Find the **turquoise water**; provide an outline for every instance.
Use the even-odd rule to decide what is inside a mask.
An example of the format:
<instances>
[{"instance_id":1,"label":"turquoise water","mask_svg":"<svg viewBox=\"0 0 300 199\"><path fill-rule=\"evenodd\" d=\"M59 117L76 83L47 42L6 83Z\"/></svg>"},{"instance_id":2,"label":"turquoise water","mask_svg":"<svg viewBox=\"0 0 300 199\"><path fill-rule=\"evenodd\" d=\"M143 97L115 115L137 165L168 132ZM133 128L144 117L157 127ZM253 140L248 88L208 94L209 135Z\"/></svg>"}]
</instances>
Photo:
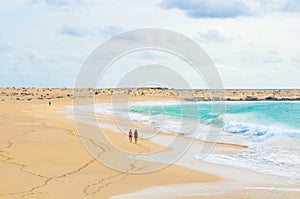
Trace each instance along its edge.
<instances>
[{"instance_id":1,"label":"turquoise water","mask_svg":"<svg viewBox=\"0 0 300 199\"><path fill-rule=\"evenodd\" d=\"M243 168L259 172L285 177L300 184L300 102L226 102L226 111L220 114L212 111L212 106L209 102L188 103L180 105L172 104L161 102L161 104L157 103L152 104L147 103L130 106L130 112L135 115L135 119L145 122L150 121L150 123L155 129L163 127L167 131L176 132L180 132L189 128L189 125L182 128L180 123L175 120L196 120L200 123L200 127L195 137L201 139L200 134L204 133L203 129L208 129L207 127L215 125L219 120L223 121L221 132L221 136L219 142L224 142L245 145L249 147L238 154L211 154L205 160L213 163L229 165L235 167ZM169 118L170 122L161 122L161 120L168 120Z\"/></svg>"},{"instance_id":2,"label":"turquoise water","mask_svg":"<svg viewBox=\"0 0 300 199\"><path fill-rule=\"evenodd\" d=\"M212 105L209 103L193 103L178 105L167 105L161 106L157 105L153 106L137 106L131 107L130 112L151 115L164 115L181 119L189 119L198 120L204 124L213 124L213 121L220 119L224 119L225 123L224 124L223 131L227 133L256 136L274 136L279 134L283 135L285 132L287 136L300 137L300 102L228 102L226 105L226 111L221 115L212 111Z\"/></svg>"},{"instance_id":3,"label":"turquoise water","mask_svg":"<svg viewBox=\"0 0 300 199\"><path fill-rule=\"evenodd\" d=\"M256 123L261 124L269 125L274 124L283 124L290 127L300 129L300 102L235 102L231 102L226 104L226 114L231 115L242 115L249 114L247 121ZM212 105L208 103L196 103L194 104L175 105L157 106L143 106L131 107L130 111L136 113L144 113L154 115L161 114L175 117L179 118L192 119L199 119L203 121L208 120L219 117L219 116L212 112ZM246 120L243 116L240 121L244 121ZM194 112L197 111L197 114Z\"/></svg>"},{"instance_id":4,"label":"turquoise water","mask_svg":"<svg viewBox=\"0 0 300 199\"><path fill-rule=\"evenodd\" d=\"M247 147L237 154L223 154L213 153L201 160L217 164L221 164L287 178L292 181L300 185L300 102L226 102L226 111L221 109L220 102L213 106L208 102L187 102L178 106L178 102L170 101L147 101L143 102L135 102L128 104L119 103L111 104L96 104L79 107L75 110L80 111L82 116L80 121L89 123L87 115L89 111L94 110L92 113L107 114L125 118L141 122L149 128L173 134L179 133L184 136L193 137L207 141L231 143L235 144L246 145ZM202 158L198 154L194 154L194 158ZM221 129L217 128L212 128L220 125L218 124L222 124ZM118 127L108 127L118 131ZM217 112L211 111L213 107Z\"/></svg>"},{"instance_id":5,"label":"turquoise water","mask_svg":"<svg viewBox=\"0 0 300 199\"><path fill-rule=\"evenodd\" d=\"M269 125L280 124L285 125L288 127L300 129L300 103L294 102L257 102L253 103L247 102L249 103L233 104L228 104L226 107L226 113L234 115L243 114L251 114L254 116L248 118L248 121L264 125Z\"/></svg>"},{"instance_id":6,"label":"turquoise water","mask_svg":"<svg viewBox=\"0 0 300 199\"><path fill-rule=\"evenodd\" d=\"M218 115L213 114L211 108L212 108L210 104L206 103L207 104L190 104L176 105L156 106L150 106L152 107L144 106L140 106L131 108L130 111L136 113L144 113L148 114L155 115L161 114L174 117L186 119L194 119L198 120L199 119L203 121L218 117Z\"/></svg>"}]
</instances>

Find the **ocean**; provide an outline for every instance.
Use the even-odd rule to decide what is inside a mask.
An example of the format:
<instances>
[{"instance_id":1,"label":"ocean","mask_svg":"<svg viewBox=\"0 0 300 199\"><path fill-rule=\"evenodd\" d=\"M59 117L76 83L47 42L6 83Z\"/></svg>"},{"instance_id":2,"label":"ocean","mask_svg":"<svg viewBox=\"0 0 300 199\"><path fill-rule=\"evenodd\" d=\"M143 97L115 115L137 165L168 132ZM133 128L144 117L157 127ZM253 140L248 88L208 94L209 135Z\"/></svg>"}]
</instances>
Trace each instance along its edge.
<instances>
[{"instance_id":1,"label":"ocean","mask_svg":"<svg viewBox=\"0 0 300 199\"><path fill-rule=\"evenodd\" d=\"M237 154L218 154L214 153L210 154L204 158L199 158L198 154L193 155L200 160L249 170L262 173L284 177L294 183L300 184L300 102L294 101L232 101L224 102L226 108L223 112L213 111L211 102L184 102L180 104L175 101L145 101L143 102L132 102L124 104L120 104L116 103L112 105L108 103L94 104L92 107L95 113L115 115L115 116L129 118L134 121L140 122L149 128L167 133L191 136L196 139L207 141L207 135L210 131L211 127L218 126L220 131L217 137L213 140L208 140L221 143L225 143L242 145L247 147ZM218 110L218 102L214 107ZM81 110L86 110L83 106ZM197 123L197 128L194 127Z\"/></svg>"},{"instance_id":2,"label":"ocean","mask_svg":"<svg viewBox=\"0 0 300 199\"><path fill-rule=\"evenodd\" d=\"M188 102L185 104L178 104L170 102L164 102L160 103L156 102L144 102L133 103L129 108L131 118L145 123L149 127L171 133L177 133L182 132L188 135L192 135L198 139L204 139L209 127L216 124L218 120L222 120L223 124L221 128L221 133L218 142L243 145L248 147L239 154L212 154L206 157L204 161L236 167L279 176L287 178L293 182L300 183L300 102L271 101L249 102L243 101L241 102L226 102L226 111L220 115L212 111L212 104L208 102ZM199 122L199 128L194 132L189 132L189 129L195 131L195 129L188 126L182 126L182 120L194 120Z\"/></svg>"}]
</instances>

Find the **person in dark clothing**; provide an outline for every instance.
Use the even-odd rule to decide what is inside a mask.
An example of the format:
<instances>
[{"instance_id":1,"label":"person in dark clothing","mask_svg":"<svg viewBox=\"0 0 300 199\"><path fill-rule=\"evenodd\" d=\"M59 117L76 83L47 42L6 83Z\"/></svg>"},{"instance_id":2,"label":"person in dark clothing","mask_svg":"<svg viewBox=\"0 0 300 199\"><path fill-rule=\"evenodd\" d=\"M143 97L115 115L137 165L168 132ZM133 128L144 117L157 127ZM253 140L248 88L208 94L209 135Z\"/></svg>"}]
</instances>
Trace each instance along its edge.
<instances>
[{"instance_id":1,"label":"person in dark clothing","mask_svg":"<svg viewBox=\"0 0 300 199\"><path fill-rule=\"evenodd\" d=\"M132 130L130 129L128 135L130 144L132 141Z\"/></svg>"},{"instance_id":2,"label":"person in dark clothing","mask_svg":"<svg viewBox=\"0 0 300 199\"><path fill-rule=\"evenodd\" d=\"M135 144L137 144L138 137L138 133L137 129L135 129L134 134Z\"/></svg>"}]
</instances>

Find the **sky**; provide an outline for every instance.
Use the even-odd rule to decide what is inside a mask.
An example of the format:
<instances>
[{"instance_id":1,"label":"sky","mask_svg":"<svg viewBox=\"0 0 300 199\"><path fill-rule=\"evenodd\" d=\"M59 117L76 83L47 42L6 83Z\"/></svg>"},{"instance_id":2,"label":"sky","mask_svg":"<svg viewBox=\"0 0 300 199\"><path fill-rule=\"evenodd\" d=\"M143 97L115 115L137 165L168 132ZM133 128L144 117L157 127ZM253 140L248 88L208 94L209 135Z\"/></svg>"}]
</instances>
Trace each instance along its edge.
<instances>
[{"instance_id":1,"label":"sky","mask_svg":"<svg viewBox=\"0 0 300 199\"><path fill-rule=\"evenodd\" d=\"M280 89L285 88L289 89L300 88L300 1L296 0L171 0L112 0L108 1L94 0L5 0L0 2L0 87L74 87L76 80L81 68L91 53L101 44L111 38L121 33L141 28L160 28L174 31L184 35L196 42L207 54L214 64L218 71L225 88L241 89L245 88ZM143 64L160 64L172 66L179 74L186 78L192 89L205 87L205 81L196 76L189 66L177 57L163 53L147 51L128 54L116 62L99 83L99 87L115 87L128 71Z\"/></svg>"}]
</instances>

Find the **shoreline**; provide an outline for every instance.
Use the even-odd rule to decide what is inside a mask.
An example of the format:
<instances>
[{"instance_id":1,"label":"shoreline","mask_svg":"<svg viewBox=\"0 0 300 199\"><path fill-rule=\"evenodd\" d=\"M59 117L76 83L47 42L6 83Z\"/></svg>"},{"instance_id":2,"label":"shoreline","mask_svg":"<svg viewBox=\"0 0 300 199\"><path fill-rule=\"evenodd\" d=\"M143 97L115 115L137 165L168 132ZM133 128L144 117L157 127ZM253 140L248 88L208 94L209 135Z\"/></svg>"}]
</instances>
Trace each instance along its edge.
<instances>
[{"instance_id":1,"label":"shoreline","mask_svg":"<svg viewBox=\"0 0 300 199\"><path fill-rule=\"evenodd\" d=\"M273 190L281 192L277 194L289 195L293 196L298 194L299 185L297 183L296 188L286 188L286 193L283 191L288 184L288 179L275 175L271 175L264 173L256 172L243 168L239 168L231 166L225 165L220 165L215 163L205 162L207 166L204 168L199 165L204 163L199 163L198 160L191 160L196 152L194 153L189 153L189 157L182 157L186 161L181 161L174 163L177 165L183 166L183 167L203 172L204 171L210 173L216 174L223 179L220 184L230 190L229 192L236 195L236 198L240 198L244 194L246 193L250 195L257 194L268 194L264 197L270 197L270 193L264 193L268 190ZM163 194L167 194L162 189L169 189L168 186L172 187L173 185L166 186L161 186L143 189L139 191L129 194L123 194L119 196L111 197L114 198L147 198L153 198L153 192L158 193L157 198L168 198ZM223 143L218 142L212 153L217 154L233 154L238 153L242 150L248 148L247 146L237 144ZM229 188L225 183L231 183L236 181L245 183L244 187L242 187L235 185L235 188ZM233 178L227 175L223 174L230 170L229 174L238 171L243 174L242 178L237 176ZM227 198L226 195L230 193L225 192L220 195L215 193L207 195L218 195L218 198ZM216 170L206 169L209 167L221 168L222 172L216 172ZM197 146L201 145L202 141L196 139L194 142ZM253 188L259 185L263 183L266 188ZM187 190L179 186L188 186L188 184L182 185L179 184L177 189ZM199 190L195 191L198 187L194 189L195 195L200 194ZM198 165L201 169L197 168L194 166L189 166L190 162L193 165ZM246 176L252 180L241 180ZM198 184L195 186L203 186L203 184ZM263 182L255 182L259 179ZM169 198L173 198L177 195L173 195ZM166 136L176 136L171 134ZM257 177L253 180L253 176ZM185 194L184 190L181 194ZM202 192L206 192L203 189ZM172 194L178 194L177 192ZM151 193L148 197L148 193ZM248 193L253 192L255 193Z\"/></svg>"},{"instance_id":2,"label":"shoreline","mask_svg":"<svg viewBox=\"0 0 300 199\"><path fill-rule=\"evenodd\" d=\"M12 198L19 197L29 198L33 196L37 198L81 198L85 197L92 198L96 197L107 198L135 198L153 198L151 194L156 194L157 198L191 198L195 197L208 198L240 198L246 195L250 198L269 197L271 193L264 190L245 190L240 187L262 187L282 189L278 196L294 197L299 195L299 192L284 191L284 189L299 189L299 185L288 184L287 180L282 178L217 164L209 163L197 160L193 156L198 149L200 143L196 143L177 163L157 172L145 174L129 174L118 172L107 167L94 159L86 150L77 134L72 120L65 118L66 115L60 112L65 106L72 105L71 97L52 98L52 105L48 107L48 99L25 101L20 100L14 101L8 101L0 103L1 110L0 117L1 127L6 130L1 134L0 151L0 172L5 183L0 185L0 197ZM139 146L128 143L125 135L106 130L111 139L122 140L119 144L123 148L129 147L131 151L140 150ZM230 149L230 153L238 152L241 148L221 143L215 150L216 154L224 152L224 147ZM96 102L110 102L110 97L97 95ZM155 148L160 146L141 140L143 145ZM167 100L171 97L160 98L153 97L148 100ZM69 92L61 91L58 95L68 96ZM199 196L199 192L205 194L207 190L208 195ZM166 196L164 190L172 190ZM146 99L137 97L136 100L142 100ZM149 196L147 190L151 190ZM193 192L194 196L189 194Z\"/></svg>"}]
</instances>

